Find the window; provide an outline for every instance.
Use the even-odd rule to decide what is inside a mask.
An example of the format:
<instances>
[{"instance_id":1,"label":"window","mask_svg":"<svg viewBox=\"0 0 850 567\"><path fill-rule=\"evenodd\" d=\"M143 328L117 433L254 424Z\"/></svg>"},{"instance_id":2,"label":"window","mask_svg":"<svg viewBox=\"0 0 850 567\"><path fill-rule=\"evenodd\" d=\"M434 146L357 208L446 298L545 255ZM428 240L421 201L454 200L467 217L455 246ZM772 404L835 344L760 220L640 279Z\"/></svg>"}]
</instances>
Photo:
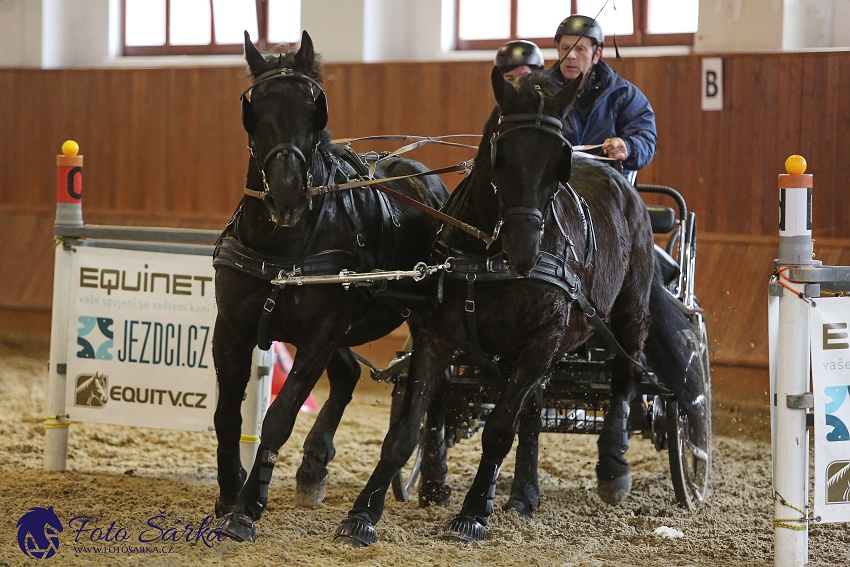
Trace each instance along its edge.
<instances>
[{"instance_id":1,"label":"window","mask_svg":"<svg viewBox=\"0 0 850 567\"><path fill-rule=\"evenodd\" d=\"M245 29L249 32L253 41L262 48L274 44L299 42L301 35L300 25L301 0L123 0L123 55L185 55L242 53Z\"/></svg>"},{"instance_id":2,"label":"window","mask_svg":"<svg viewBox=\"0 0 850 567\"><path fill-rule=\"evenodd\" d=\"M569 3L562 0L457 0L457 49L496 49L510 39L530 39L543 48L553 47L554 33L560 21L572 14L580 14L596 18L603 30L606 38L615 36L618 46L690 45L697 30L699 0L573 0Z\"/></svg>"}]
</instances>

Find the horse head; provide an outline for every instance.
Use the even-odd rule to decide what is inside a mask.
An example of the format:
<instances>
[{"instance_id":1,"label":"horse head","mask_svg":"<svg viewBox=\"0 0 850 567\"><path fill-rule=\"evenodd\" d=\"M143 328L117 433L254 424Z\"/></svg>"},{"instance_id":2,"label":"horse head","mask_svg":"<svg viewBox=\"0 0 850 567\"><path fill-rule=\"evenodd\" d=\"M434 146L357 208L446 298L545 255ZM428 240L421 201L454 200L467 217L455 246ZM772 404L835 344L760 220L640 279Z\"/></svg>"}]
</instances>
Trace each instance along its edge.
<instances>
[{"instance_id":1,"label":"horse head","mask_svg":"<svg viewBox=\"0 0 850 567\"><path fill-rule=\"evenodd\" d=\"M561 119L574 100L580 78L560 89L544 72L535 72L523 77L513 85L504 80L498 68L494 67L491 80L498 107L488 124L491 183L498 200L501 225L500 236L502 251L510 271L518 277L526 277L538 262L545 218L554 196L570 176L572 151L569 143L562 135Z\"/></svg>"},{"instance_id":2,"label":"horse head","mask_svg":"<svg viewBox=\"0 0 850 567\"><path fill-rule=\"evenodd\" d=\"M262 199L272 219L278 226L291 227L299 221L308 206L309 200L306 190L310 180L314 152L320 141L328 137L324 132L328 117L326 97L320 85L321 79L319 59L314 50L311 36L304 30L299 50L276 54L261 54L251 41L249 34L245 31L245 56L254 82L241 96L243 126L248 134L251 159L246 194Z\"/></svg>"}]
</instances>

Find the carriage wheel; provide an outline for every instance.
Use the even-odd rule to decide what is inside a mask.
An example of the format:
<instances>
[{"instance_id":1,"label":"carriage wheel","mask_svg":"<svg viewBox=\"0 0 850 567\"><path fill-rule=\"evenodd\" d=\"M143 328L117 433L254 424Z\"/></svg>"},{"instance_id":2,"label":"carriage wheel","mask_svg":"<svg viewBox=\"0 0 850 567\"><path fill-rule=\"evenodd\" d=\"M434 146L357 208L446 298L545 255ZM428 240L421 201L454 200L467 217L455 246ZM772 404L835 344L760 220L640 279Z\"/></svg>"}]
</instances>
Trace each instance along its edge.
<instances>
[{"instance_id":1,"label":"carriage wheel","mask_svg":"<svg viewBox=\"0 0 850 567\"><path fill-rule=\"evenodd\" d=\"M391 484L394 496L398 502L407 502L415 498L416 490L419 479L423 450L421 442L416 447L413 454L406 465L400 470L392 480ZM404 386L399 386L406 379L406 375L397 381L392 393L390 417L390 424L394 421L396 417L401 410L401 406L404 395ZM424 419L423 425L420 431L420 440L424 432Z\"/></svg>"},{"instance_id":2,"label":"carriage wheel","mask_svg":"<svg viewBox=\"0 0 850 567\"><path fill-rule=\"evenodd\" d=\"M705 500L708 494L708 483L711 465L711 385L707 335L704 320L700 313L693 315L694 325L694 332L689 341L694 349L696 372L702 383L702 390L705 400L703 405L704 411L695 417L680 411L679 404L675 399L666 402L666 414L669 458L672 480L677 501L683 506L693 510ZM700 423L688 423L692 419L700 419Z\"/></svg>"}]
</instances>

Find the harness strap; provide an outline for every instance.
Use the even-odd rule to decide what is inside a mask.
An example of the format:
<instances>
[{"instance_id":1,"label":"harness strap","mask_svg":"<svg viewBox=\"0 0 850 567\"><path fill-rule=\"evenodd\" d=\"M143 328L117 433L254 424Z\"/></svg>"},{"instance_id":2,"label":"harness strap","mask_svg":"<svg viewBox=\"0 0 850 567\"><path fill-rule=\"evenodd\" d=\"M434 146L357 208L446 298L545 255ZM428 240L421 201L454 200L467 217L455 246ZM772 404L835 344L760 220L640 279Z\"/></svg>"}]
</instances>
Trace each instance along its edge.
<instances>
[{"instance_id":1,"label":"harness strap","mask_svg":"<svg viewBox=\"0 0 850 567\"><path fill-rule=\"evenodd\" d=\"M260 350L267 351L271 347L272 343L268 338L268 328L270 323L272 311L273 311L282 288L274 285L270 294L264 304L260 317L258 328L257 341L257 345Z\"/></svg>"},{"instance_id":2,"label":"harness strap","mask_svg":"<svg viewBox=\"0 0 850 567\"><path fill-rule=\"evenodd\" d=\"M301 275L315 275L338 274L342 269L356 270L357 264L354 255L347 251L341 250L327 250L301 258L273 256L260 253L248 247L233 236L225 236L221 240L219 245L214 252L213 261L213 267L219 267L223 266L232 268L269 282L282 272L287 273L297 272Z\"/></svg>"},{"instance_id":3,"label":"harness strap","mask_svg":"<svg viewBox=\"0 0 850 567\"><path fill-rule=\"evenodd\" d=\"M589 320L600 337L619 355L646 372L646 368L627 353L602 319L591 302L582 291L581 282L567 264L560 263L554 255L547 252L541 252L541 258L528 277L553 284L564 290L572 300L576 301L584 314ZM477 352L484 353L478 343L477 330L474 320L474 296L472 288L475 281L500 281L518 279L509 272L503 259L499 256L482 257L482 256L461 255L448 257L449 268L445 272L445 276L456 279L467 279L467 298L465 306L467 325L471 339L475 340L473 347ZM468 309L471 301L473 310Z\"/></svg>"}]
</instances>

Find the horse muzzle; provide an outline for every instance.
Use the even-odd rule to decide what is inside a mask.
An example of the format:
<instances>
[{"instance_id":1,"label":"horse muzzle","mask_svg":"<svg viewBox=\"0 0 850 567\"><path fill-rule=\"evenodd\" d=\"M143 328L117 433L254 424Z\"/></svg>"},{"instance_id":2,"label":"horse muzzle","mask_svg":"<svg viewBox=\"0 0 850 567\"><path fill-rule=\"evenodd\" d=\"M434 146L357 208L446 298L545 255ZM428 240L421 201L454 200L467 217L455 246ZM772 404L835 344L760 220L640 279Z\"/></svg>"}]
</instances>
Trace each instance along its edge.
<instances>
[{"instance_id":1,"label":"horse muzzle","mask_svg":"<svg viewBox=\"0 0 850 567\"><path fill-rule=\"evenodd\" d=\"M516 277L527 277L540 259L540 244L544 227L543 216L540 210L533 208L517 207L506 210L505 221L501 231L502 249L509 271Z\"/></svg>"}]
</instances>

